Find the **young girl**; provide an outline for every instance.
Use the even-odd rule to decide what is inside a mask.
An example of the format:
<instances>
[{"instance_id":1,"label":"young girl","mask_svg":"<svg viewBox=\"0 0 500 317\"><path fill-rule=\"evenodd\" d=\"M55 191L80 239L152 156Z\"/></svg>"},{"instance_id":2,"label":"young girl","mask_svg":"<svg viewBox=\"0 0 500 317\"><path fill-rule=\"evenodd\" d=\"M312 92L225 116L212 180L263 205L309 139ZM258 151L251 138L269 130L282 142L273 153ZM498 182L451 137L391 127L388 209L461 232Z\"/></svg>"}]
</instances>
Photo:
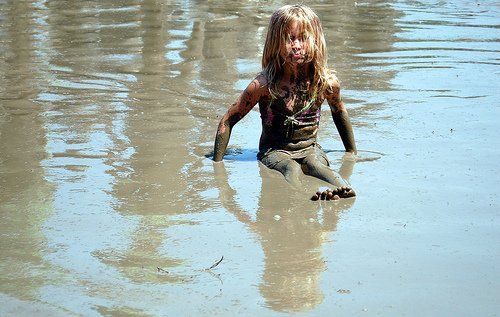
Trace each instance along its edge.
<instances>
[{"instance_id":1,"label":"young girl","mask_svg":"<svg viewBox=\"0 0 500 317\"><path fill-rule=\"evenodd\" d=\"M323 180L333 185L333 189L317 193L312 199L323 199L353 197L355 193L341 176L329 168L329 162L326 155L316 141L319 126L322 102L326 99L330 107L333 120L347 152L357 153L351 124L345 107L340 96L340 87L338 79L326 66L327 55L324 36L319 17L309 8L302 5L286 5L274 12L270 20L262 60L262 71L247 87L238 99L221 119L216 135L214 149L214 161L221 161L228 145L232 127L241 119L258 103L262 121L262 133L260 138L258 158L263 164L282 173L287 181L296 186L300 186L303 173Z\"/></svg>"}]
</instances>

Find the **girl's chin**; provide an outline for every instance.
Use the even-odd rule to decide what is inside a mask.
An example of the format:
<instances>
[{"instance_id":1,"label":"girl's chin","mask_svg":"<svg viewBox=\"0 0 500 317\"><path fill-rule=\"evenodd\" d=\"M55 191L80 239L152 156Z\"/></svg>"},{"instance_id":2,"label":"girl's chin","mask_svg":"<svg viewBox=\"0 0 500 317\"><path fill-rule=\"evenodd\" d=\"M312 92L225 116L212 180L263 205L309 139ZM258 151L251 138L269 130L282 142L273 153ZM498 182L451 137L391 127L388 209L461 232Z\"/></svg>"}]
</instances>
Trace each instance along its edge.
<instances>
[{"instance_id":1,"label":"girl's chin","mask_svg":"<svg viewBox=\"0 0 500 317\"><path fill-rule=\"evenodd\" d=\"M305 64L305 58L306 57L302 56L295 58L294 56L290 55L286 58L285 62L290 65L300 65Z\"/></svg>"},{"instance_id":2,"label":"girl's chin","mask_svg":"<svg viewBox=\"0 0 500 317\"><path fill-rule=\"evenodd\" d=\"M292 64L304 64L305 60L304 58L295 59L291 58L293 59L289 59L289 63Z\"/></svg>"}]
</instances>

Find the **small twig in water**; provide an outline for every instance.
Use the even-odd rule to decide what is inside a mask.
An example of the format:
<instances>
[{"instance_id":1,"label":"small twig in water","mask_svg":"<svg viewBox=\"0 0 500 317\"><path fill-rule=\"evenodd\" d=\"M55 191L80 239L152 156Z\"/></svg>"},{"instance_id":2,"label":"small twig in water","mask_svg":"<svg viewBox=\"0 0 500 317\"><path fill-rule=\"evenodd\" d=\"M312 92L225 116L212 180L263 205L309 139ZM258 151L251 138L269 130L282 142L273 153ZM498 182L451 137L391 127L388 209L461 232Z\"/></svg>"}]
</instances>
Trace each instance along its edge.
<instances>
[{"instance_id":1,"label":"small twig in water","mask_svg":"<svg viewBox=\"0 0 500 317\"><path fill-rule=\"evenodd\" d=\"M219 280L220 284L223 285L223 282L220 275L221 274L215 273L211 270L205 270L205 272L207 272L218 280Z\"/></svg>"},{"instance_id":2,"label":"small twig in water","mask_svg":"<svg viewBox=\"0 0 500 317\"><path fill-rule=\"evenodd\" d=\"M169 273L169 272L159 267L157 267L157 272L162 273L170 274Z\"/></svg>"},{"instance_id":3,"label":"small twig in water","mask_svg":"<svg viewBox=\"0 0 500 317\"><path fill-rule=\"evenodd\" d=\"M212 269L216 267L221 263L224 258L224 256L222 256L221 259L216 262L210 267L206 269L205 270L207 271Z\"/></svg>"}]
</instances>

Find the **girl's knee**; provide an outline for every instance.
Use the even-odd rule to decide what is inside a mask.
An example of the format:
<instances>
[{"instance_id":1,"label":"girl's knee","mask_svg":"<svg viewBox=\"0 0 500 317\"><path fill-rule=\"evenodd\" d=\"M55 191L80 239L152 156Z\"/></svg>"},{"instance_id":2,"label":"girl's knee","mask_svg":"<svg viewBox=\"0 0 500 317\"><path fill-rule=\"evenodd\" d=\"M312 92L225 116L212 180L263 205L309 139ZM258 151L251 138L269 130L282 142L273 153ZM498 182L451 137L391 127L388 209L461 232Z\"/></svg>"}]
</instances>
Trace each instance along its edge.
<instances>
[{"instance_id":1,"label":"girl's knee","mask_svg":"<svg viewBox=\"0 0 500 317\"><path fill-rule=\"evenodd\" d=\"M283 161L276 165L274 168L275 169L283 174L283 175L288 182L294 185L300 185L301 181L300 182L301 176L302 175L303 175L301 167L298 163L292 160L286 160L288 161Z\"/></svg>"},{"instance_id":2,"label":"girl's knee","mask_svg":"<svg viewBox=\"0 0 500 317\"><path fill-rule=\"evenodd\" d=\"M298 175L303 172L302 171L301 166L296 162L292 160L288 162L283 162L283 168L282 166L283 174L290 175Z\"/></svg>"},{"instance_id":3,"label":"girl's knee","mask_svg":"<svg viewBox=\"0 0 500 317\"><path fill-rule=\"evenodd\" d=\"M327 161L321 160L319 158L315 157L309 157L304 160L305 165L309 168L307 169L320 169L329 168L329 165Z\"/></svg>"}]
</instances>

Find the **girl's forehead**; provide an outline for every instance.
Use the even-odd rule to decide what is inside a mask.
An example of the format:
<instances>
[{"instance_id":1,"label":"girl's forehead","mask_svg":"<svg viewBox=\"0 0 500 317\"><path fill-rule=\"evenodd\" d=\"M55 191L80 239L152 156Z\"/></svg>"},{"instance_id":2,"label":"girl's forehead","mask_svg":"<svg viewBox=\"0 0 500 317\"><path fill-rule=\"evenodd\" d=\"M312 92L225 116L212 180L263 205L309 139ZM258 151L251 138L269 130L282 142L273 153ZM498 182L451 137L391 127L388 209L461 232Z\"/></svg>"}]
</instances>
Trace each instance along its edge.
<instances>
[{"instance_id":1,"label":"girl's forehead","mask_svg":"<svg viewBox=\"0 0 500 317\"><path fill-rule=\"evenodd\" d=\"M293 20L289 22L285 29L285 32L288 33L302 33L307 27L305 22L303 21L297 20Z\"/></svg>"}]
</instances>

